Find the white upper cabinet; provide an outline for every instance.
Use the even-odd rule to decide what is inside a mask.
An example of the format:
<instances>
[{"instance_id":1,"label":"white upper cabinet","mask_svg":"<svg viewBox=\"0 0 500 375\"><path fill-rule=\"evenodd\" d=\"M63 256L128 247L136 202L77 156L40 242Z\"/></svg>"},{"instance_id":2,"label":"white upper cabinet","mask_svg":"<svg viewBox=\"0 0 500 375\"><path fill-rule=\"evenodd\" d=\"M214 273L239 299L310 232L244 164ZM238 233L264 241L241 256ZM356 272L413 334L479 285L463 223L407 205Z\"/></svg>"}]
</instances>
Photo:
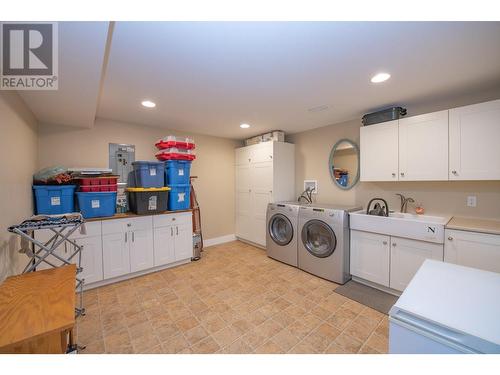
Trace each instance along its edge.
<instances>
[{"instance_id":1,"label":"white upper cabinet","mask_svg":"<svg viewBox=\"0 0 500 375\"><path fill-rule=\"evenodd\" d=\"M398 181L398 119L384 123L362 127L360 130L360 181Z\"/></svg>"},{"instance_id":2,"label":"white upper cabinet","mask_svg":"<svg viewBox=\"0 0 500 375\"><path fill-rule=\"evenodd\" d=\"M448 110L399 119L399 181L440 180L448 180Z\"/></svg>"},{"instance_id":3,"label":"white upper cabinet","mask_svg":"<svg viewBox=\"0 0 500 375\"><path fill-rule=\"evenodd\" d=\"M488 102L456 108L450 110L449 127L449 180L500 180L500 100Z\"/></svg>"}]
</instances>

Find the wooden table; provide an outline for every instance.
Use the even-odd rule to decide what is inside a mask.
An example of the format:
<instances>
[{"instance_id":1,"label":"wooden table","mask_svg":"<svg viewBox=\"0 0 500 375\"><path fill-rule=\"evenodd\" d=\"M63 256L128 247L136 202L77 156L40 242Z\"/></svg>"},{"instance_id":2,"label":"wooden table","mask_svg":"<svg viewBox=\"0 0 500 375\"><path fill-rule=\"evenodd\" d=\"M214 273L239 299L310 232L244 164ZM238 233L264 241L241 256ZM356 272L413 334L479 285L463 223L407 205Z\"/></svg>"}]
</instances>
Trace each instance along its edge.
<instances>
[{"instance_id":1,"label":"wooden table","mask_svg":"<svg viewBox=\"0 0 500 375\"><path fill-rule=\"evenodd\" d=\"M76 265L68 265L63 267L24 274L7 278L0 286L0 353L65 353L69 344L72 345L72 331L75 324L75 297Z\"/></svg>"}]
</instances>

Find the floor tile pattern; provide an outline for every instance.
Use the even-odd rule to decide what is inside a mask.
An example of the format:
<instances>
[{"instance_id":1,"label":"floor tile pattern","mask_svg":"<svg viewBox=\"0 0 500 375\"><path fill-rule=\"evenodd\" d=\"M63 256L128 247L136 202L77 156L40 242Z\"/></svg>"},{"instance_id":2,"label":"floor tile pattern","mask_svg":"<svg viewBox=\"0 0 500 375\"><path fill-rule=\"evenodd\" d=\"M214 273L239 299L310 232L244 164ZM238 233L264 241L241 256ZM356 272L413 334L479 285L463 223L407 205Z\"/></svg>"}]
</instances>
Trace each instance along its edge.
<instances>
[{"instance_id":1,"label":"floor tile pattern","mask_svg":"<svg viewBox=\"0 0 500 375\"><path fill-rule=\"evenodd\" d=\"M337 285L266 257L265 251L244 243L236 241L206 248L200 261L84 292L84 303L87 310L86 316L79 318L76 331L79 344L86 345L85 353L386 353L388 349L388 321L387 316L333 292Z\"/></svg>"}]
</instances>

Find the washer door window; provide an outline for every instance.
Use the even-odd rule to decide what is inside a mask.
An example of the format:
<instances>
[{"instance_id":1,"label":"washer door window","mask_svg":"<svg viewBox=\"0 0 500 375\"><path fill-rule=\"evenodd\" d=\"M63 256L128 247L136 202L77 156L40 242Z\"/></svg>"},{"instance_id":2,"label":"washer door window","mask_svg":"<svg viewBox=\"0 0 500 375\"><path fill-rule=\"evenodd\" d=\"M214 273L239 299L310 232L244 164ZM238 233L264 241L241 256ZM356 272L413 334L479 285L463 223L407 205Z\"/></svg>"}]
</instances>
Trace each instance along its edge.
<instances>
[{"instance_id":1,"label":"washer door window","mask_svg":"<svg viewBox=\"0 0 500 375\"><path fill-rule=\"evenodd\" d=\"M303 244L310 254L319 258L325 258L331 255L335 251L337 240L336 242L336 237L331 227L324 222L319 220L309 220L303 227L301 235Z\"/></svg>"},{"instance_id":2,"label":"washer door window","mask_svg":"<svg viewBox=\"0 0 500 375\"><path fill-rule=\"evenodd\" d=\"M275 243L279 245L284 246L291 242L294 234L293 231L293 227L289 219L285 216L281 214L275 214L270 220L268 229L271 237Z\"/></svg>"}]
</instances>

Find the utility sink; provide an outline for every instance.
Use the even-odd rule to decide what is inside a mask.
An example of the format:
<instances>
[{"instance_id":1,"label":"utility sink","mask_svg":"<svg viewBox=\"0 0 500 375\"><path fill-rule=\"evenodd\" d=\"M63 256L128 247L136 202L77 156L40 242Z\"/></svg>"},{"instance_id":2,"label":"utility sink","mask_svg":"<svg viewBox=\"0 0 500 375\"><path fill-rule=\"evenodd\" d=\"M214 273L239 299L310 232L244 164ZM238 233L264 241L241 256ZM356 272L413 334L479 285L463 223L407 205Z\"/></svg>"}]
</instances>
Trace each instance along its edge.
<instances>
[{"instance_id":1,"label":"utility sink","mask_svg":"<svg viewBox=\"0 0 500 375\"><path fill-rule=\"evenodd\" d=\"M350 213L350 229L376 233L437 243L444 243L444 228L451 217L444 217L393 212L389 213L389 217L383 216L376 216L367 214L366 211L358 211Z\"/></svg>"}]
</instances>

